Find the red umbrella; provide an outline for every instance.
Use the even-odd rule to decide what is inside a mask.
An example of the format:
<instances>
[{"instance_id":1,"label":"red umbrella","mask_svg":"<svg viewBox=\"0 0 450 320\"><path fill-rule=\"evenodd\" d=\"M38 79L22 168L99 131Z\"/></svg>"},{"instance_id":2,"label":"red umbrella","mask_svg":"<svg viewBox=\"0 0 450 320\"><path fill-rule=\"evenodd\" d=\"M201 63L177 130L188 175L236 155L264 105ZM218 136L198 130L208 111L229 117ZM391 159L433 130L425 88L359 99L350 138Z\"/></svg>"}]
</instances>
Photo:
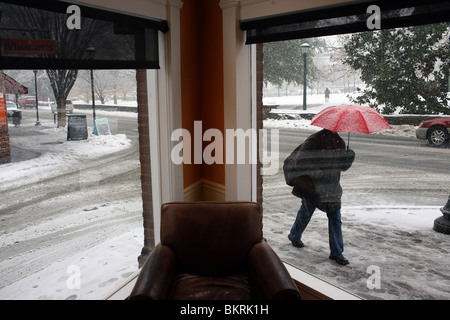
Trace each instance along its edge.
<instances>
[{"instance_id":1,"label":"red umbrella","mask_svg":"<svg viewBox=\"0 0 450 320\"><path fill-rule=\"evenodd\" d=\"M346 132L365 133L369 134L375 132L385 129L390 129L391 127L385 118L373 108L366 106L341 104L341 105L327 107L313 117L311 124L317 126L336 132Z\"/></svg>"}]
</instances>

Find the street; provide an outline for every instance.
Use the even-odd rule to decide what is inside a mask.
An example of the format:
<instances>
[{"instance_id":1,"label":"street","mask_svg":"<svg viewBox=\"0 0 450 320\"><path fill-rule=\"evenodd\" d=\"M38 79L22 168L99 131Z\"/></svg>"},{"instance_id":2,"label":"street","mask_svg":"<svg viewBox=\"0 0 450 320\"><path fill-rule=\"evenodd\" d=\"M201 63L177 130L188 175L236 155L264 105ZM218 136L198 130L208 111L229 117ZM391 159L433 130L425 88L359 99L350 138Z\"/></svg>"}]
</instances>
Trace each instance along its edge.
<instances>
[{"instance_id":1,"label":"street","mask_svg":"<svg viewBox=\"0 0 450 320\"><path fill-rule=\"evenodd\" d=\"M448 144L442 148L431 147L426 141L409 138L359 134L350 133L350 148L354 150L356 154L355 160L351 168L342 174L341 182L344 190L343 202L352 205L374 205L379 204L379 197L394 204L433 205L442 205L442 201L450 192L449 182L450 178L450 148ZM273 189L274 193L269 196L275 198L282 196L286 191L290 192L289 187L285 185L282 169L282 163L294 148L305 140L313 132L308 130L280 129L279 138L280 169L277 175L271 176L264 176L264 189ZM340 133L341 136L347 144L348 138L347 133Z\"/></svg>"},{"instance_id":2,"label":"street","mask_svg":"<svg viewBox=\"0 0 450 320\"><path fill-rule=\"evenodd\" d=\"M40 171L40 177L27 177L26 181L13 182L1 185L2 203L0 207L1 235L0 268L0 289L55 262L83 251L142 224L142 207L140 183L137 118L107 115L111 128L112 134L125 133L132 143L130 147L121 152L104 155L90 159L84 156L82 161L76 161L76 153L71 160L71 154L59 154L67 158L67 167L55 169L51 165L44 168L46 172ZM40 108L39 118L42 125L35 127L36 117L36 110L22 110L23 117L21 126L9 128L12 152L31 158L40 154L47 148L56 148L66 145L76 148L78 142L66 142L64 133L60 134L61 138L47 142L43 130L53 126L53 116L48 109ZM36 141L30 149L24 151L24 139ZM21 240L10 243L13 234L23 235ZM92 115L87 113L88 128L92 131ZM9 267L12 259L17 268ZM137 269L137 257L140 252L136 252L135 257ZM0 174L7 174L0 168ZM98 113L97 118L105 117ZM56 222L61 220L61 226Z\"/></svg>"}]
</instances>

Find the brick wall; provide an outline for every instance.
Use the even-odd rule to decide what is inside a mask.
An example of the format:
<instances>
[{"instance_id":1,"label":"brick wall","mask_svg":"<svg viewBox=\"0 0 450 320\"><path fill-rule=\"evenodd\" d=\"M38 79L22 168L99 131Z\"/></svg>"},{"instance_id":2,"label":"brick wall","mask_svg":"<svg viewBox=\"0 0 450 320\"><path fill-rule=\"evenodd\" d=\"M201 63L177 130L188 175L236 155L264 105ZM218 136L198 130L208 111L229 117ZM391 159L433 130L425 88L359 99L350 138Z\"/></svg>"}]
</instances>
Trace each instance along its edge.
<instances>
[{"instance_id":1,"label":"brick wall","mask_svg":"<svg viewBox=\"0 0 450 320\"><path fill-rule=\"evenodd\" d=\"M5 127L0 127L0 164L7 163L11 162L10 149L10 144L9 139L8 128L7 126Z\"/></svg>"},{"instance_id":2,"label":"brick wall","mask_svg":"<svg viewBox=\"0 0 450 320\"><path fill-rule=\"evenodd\" d=\"M138 259L139 266L141 267L154 247L155 247L154 234L153 208L152 197L151 171L150 148L150 140L147 87L146 70L136 70L137 88L138 118L139 147L141 174L141 186L143 206L144 246Z\"/></svg>"},{"instance_id":3,"label":"brick wall","mask_svg":"<svg viewBox=\"0 0 450 320\"><path fill-rule=\"evenodd\" d=\"M0 164L6 163L10 163L11 159L10 143L9 138L8 127L7 125L5 126L0 126ZM5 92L3 71L1 69L0 72L0 92Z\"/></svg>"}]
</instances>

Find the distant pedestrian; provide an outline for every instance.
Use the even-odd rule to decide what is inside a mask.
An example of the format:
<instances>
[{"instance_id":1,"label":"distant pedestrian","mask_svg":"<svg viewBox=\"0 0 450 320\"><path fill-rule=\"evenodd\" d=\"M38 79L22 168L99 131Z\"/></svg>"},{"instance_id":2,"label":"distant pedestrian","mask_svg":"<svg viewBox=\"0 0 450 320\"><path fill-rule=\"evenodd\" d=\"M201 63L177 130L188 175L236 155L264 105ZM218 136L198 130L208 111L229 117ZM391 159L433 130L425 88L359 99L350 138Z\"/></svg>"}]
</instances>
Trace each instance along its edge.
<instances>
[{"instance_id":1,"label":"distant pedestrian","mask_svg":"<svg viewBox=\"0 0 450 320\"><path fill-rule=\"evenodd\" d=\"M327 87L325 90L325 102L329 102L330 92L330 91Z\"/></svg>"},{"instance_id":2,"label":"distant pedestrian","mask_svg":"<svg viewBox=\"0 0 450 320\"><path fill-rule=\"evenodd\" d=\"M303 200L288 237L293 246L301 248L304 244L301 239L303 232L306 228L316 208L326 212L328 219L328 223L330 254L329 258L342 265L349 264L348 260L343 255L344 247L343 242L341 214L341 204L342 188L340 184L340 173L350 168L356 155L353 150L345 148L345 142L337 133L324 129L306 138L305 142L297 147L285 161L283 168L287 185L294 186L292 193Z\"/></svg>"}]
</instances>

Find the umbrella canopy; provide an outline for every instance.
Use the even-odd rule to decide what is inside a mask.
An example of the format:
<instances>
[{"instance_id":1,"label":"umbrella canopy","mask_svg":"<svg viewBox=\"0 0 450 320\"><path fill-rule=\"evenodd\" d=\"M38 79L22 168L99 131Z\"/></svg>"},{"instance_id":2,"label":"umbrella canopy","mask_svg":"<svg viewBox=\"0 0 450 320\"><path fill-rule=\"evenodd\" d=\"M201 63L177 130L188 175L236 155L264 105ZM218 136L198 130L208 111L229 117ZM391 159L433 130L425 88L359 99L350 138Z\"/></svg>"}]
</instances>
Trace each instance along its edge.
<instances>
[{"instance_id":1,"label":"umbrella canopy","mask_svg":"<svg viewBox=\"0 0 450 320\"><path fill-rule=\"evenodd\" d=\"M385 118L373 108L366 106L342 104L340 105L328 107L319 112L316 116L313 117L311 124L317 126L336 132L373 133L385 129L390 129L391 127Z\"/></svg>"}]
</instances>

